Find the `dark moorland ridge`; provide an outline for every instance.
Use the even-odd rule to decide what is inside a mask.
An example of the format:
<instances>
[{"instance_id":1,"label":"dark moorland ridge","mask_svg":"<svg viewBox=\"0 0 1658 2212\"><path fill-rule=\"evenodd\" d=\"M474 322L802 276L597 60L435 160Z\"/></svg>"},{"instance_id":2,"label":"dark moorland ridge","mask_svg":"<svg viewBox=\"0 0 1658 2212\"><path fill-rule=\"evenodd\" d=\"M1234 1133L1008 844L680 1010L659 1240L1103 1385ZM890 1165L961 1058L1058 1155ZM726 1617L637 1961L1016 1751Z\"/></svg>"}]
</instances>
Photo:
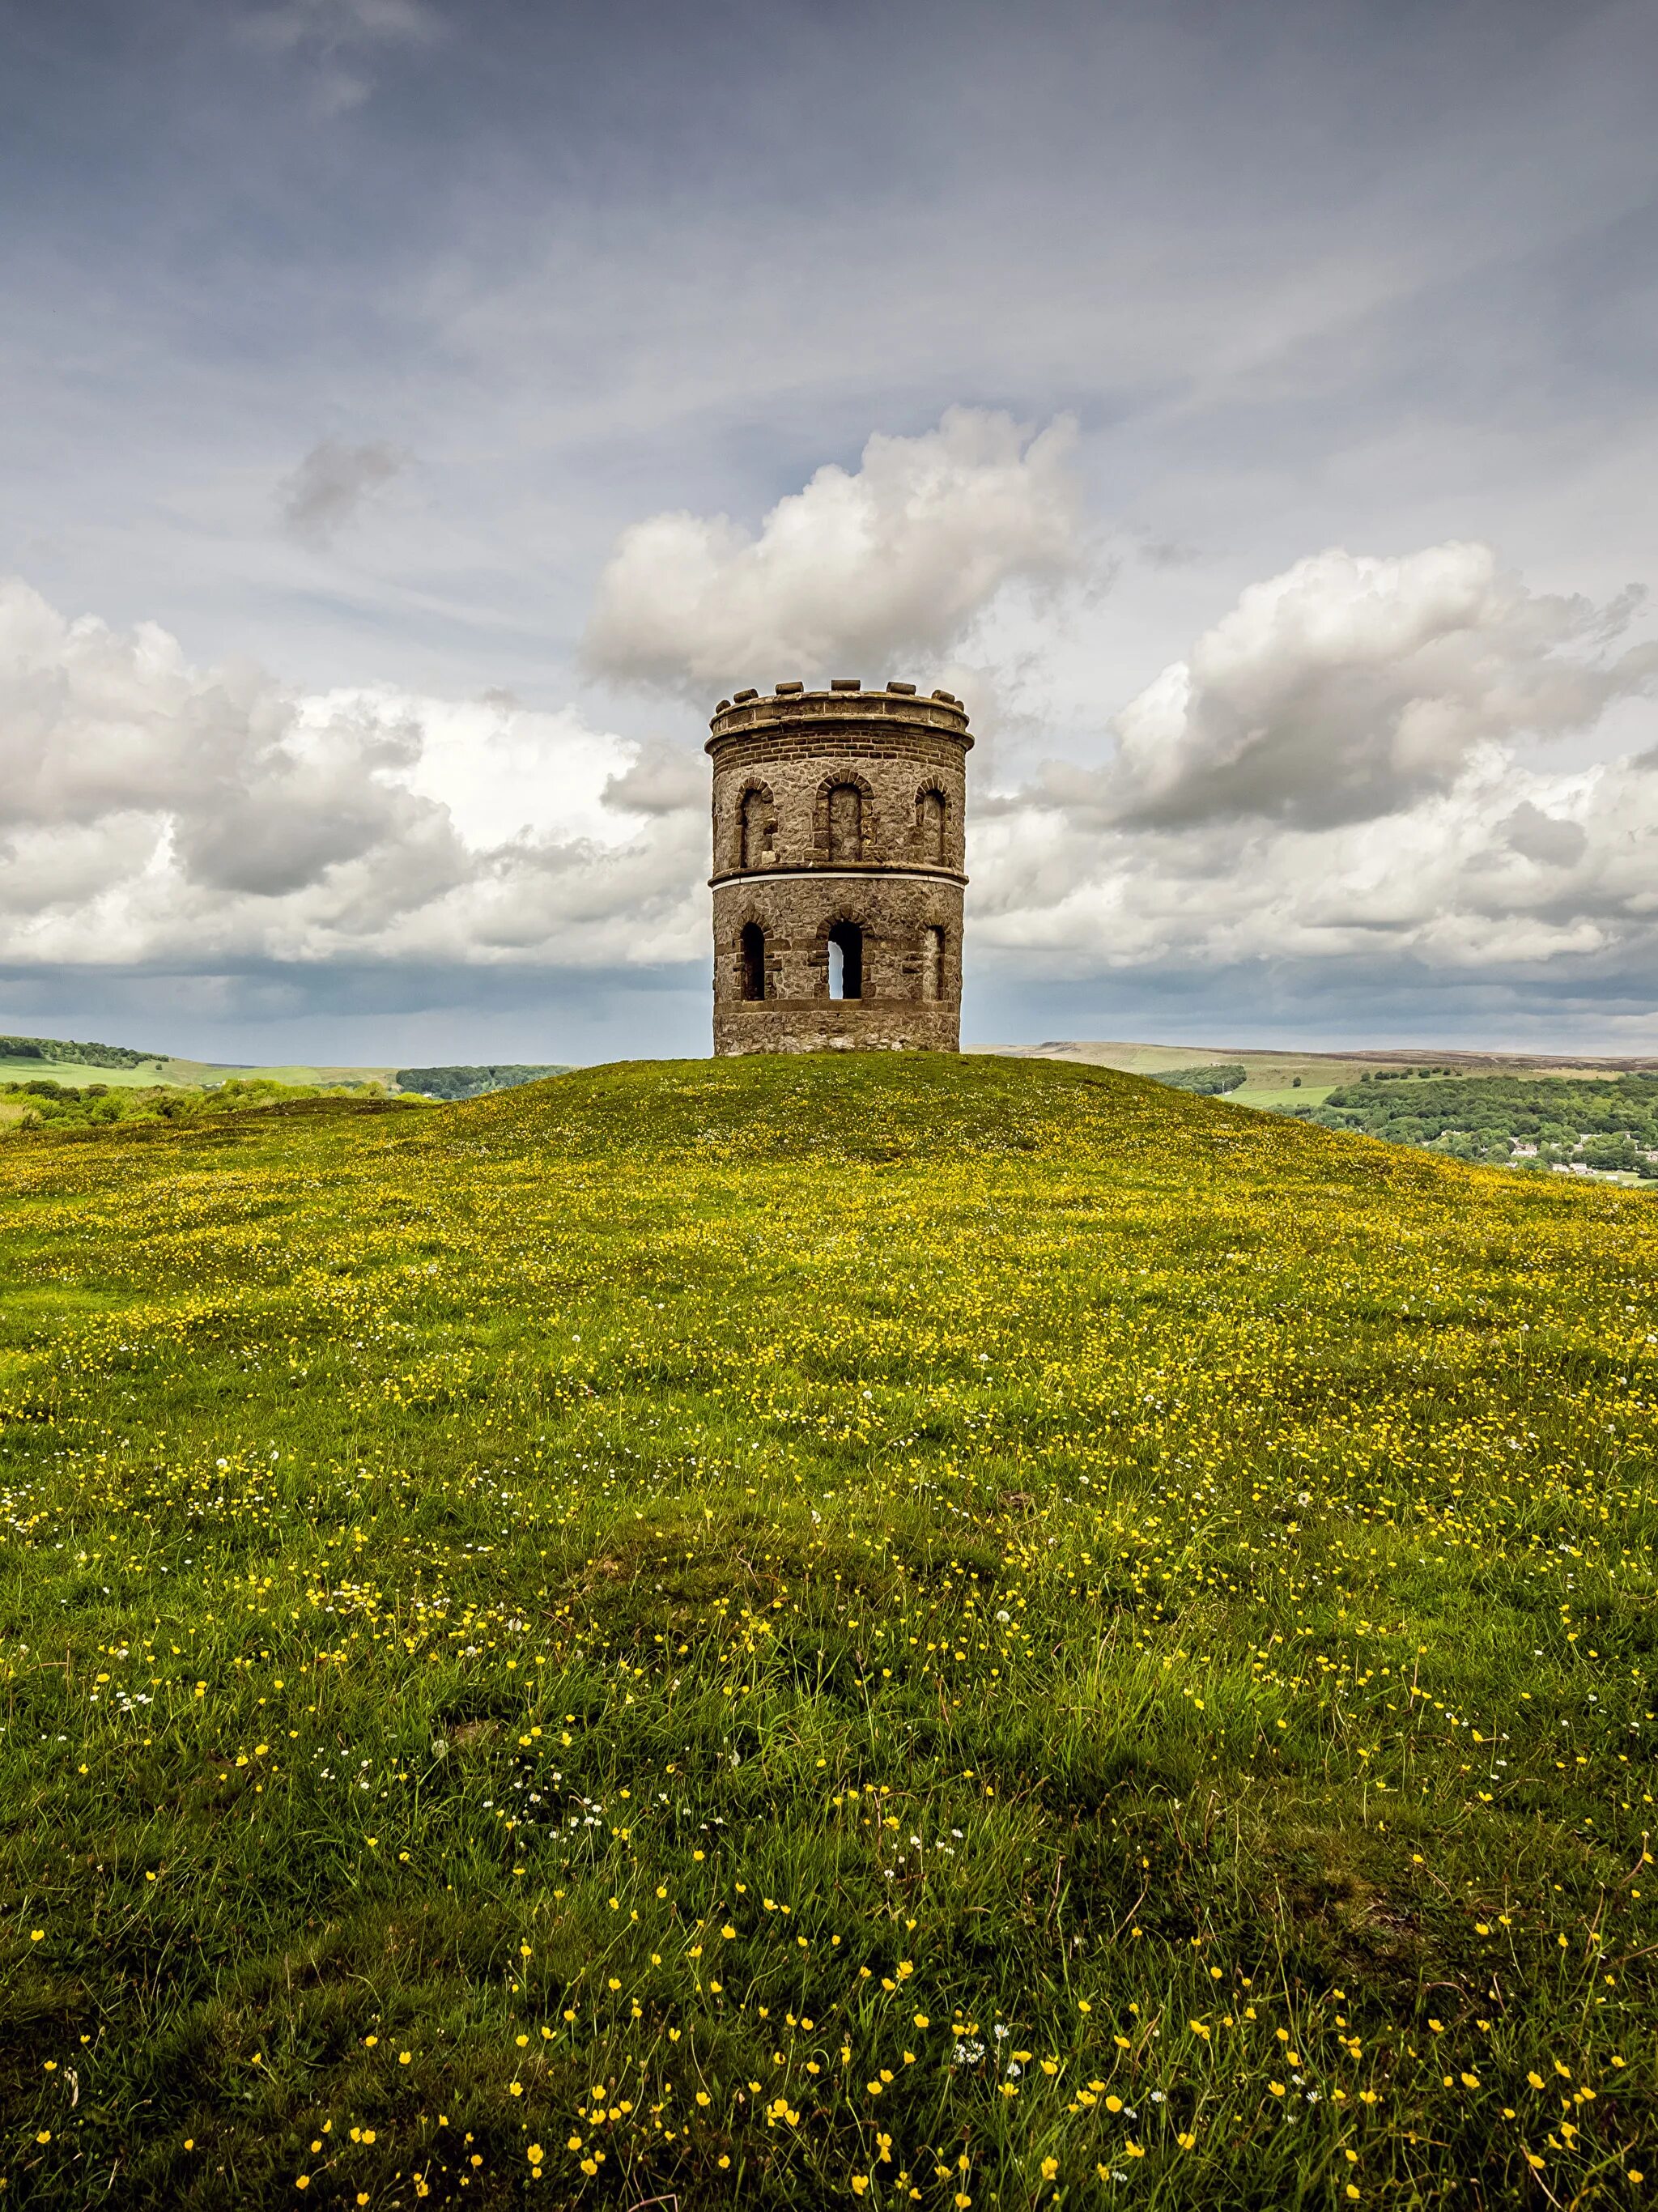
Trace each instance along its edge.
<instances>
[{"instance_id":1,"label":"dark moorland ridge","mask_svg":"<svg viewBox=\"0 0 1658 2212\"><path fill-rule=\"evenodd\" d=\"M1658 1881L1652 1870L1658 1365L1643 1297L1658 1267L1658 1213L1642 1193L1574 1179L1491 1173L1093 1068L987 1057L828 1055L621 1065L435 1108L363 1095L0 1146L0 2179L18 2204L593 2206L1154 2204L1162 2212L1372 2201L1423 2208L1624 2204L1658 2124Z\"/></svg>"},{"instance_id":2,"label":"dark moorland ridge","mask_svg":"<svg viewBox=\"0 0 1658 2212\"><path fill-rule=\"evenodd\" d=\"M1345 1064L1355 1060L1409 1067L1450 1066L1466 1072L1598 1068L1611 1073L1658 1073L1658 1057L1458 1050L1437 1045L1418 1048L1354 1047L1345 1049L1321 1049L1297 1047L1280 1048L1297 1058ZM991 1048L1000 1056L1023 1057L1145 1048L1136 1045L1114 1046L1087 1041L1048 1040L1039 1045ZM1193 1056L1221 1060L1260 1058L1268 1048L1219 1046L1193 1048Z\"/></svg>"}]
</instances>

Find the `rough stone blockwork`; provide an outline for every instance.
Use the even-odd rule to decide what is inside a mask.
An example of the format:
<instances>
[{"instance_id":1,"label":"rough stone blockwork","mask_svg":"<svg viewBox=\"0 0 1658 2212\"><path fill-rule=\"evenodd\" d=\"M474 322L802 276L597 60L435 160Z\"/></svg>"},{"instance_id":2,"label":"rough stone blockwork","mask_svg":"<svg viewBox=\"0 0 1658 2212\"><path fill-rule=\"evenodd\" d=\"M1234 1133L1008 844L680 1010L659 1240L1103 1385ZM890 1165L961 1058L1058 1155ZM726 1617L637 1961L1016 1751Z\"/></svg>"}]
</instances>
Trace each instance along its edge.
<instances>
[{"instance_id":1,"label":"rough stone blockwork","mask_svg":"<svg viewBox=\"0 0 1658 2212\"><path fill-rule=\"evenodd\" d=\"M906 684L868 693L843 680L822 691L781 684L769 696L746 690L716 709L707 748L714 762L714 1048L717 1054L831 1049L958 1049L964 868L965 757L973 743L961 702L943 691L921 699Z\"/></svg>"}]
</instances>

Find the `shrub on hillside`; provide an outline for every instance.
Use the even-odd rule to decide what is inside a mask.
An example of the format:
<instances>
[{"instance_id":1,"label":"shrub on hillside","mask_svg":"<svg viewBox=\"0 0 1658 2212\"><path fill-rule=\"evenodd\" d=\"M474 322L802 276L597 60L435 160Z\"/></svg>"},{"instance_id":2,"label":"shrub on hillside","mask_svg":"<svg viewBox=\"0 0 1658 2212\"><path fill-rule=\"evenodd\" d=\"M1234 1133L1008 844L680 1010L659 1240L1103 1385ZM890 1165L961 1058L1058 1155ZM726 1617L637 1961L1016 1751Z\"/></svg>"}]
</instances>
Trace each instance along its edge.
<instances>
[{"instance_id":1,"label":"shrub on hillside","mask_svg":"<svg viewBox=\"0 0 1658 2212\"><path fill-rule=\"evenodd\" d=\"M1206 1095L1224 1095L1242 1086L1248 1072L1244 1065L1236 1063L1220 1063L1172 1070L1157 1074L1153 1079L1169 1087Z\"/></svg>"},{"instance_id":2,"label":"shrub on hillside","mask_svg":"<svg viewBox=\"0 0 1658 2212\"><path fill-rule=\"evenodd\" d=\"M0 1084L0 1101L10 1099L25 1104L21 1118L9 1125L13 1133L39 1128L69 1130L110 1125L161 1121L180 1122L301 1102L363 1095L383 1096L377 1086L353 1084L317 1086L284 1085L267 1078L236 1079L205 1090L171 1086L117 1089L98 1083L79 1087L61 1085L47 1078Z\"/></svg>"},{"instance_id":3,"label":"shrub on hillside","mask_svg":"<svg viewBox=\"0 0 1658 2212\"><path fill-rule=\"evenodd\" d=\"M441 1101L462 1100L518 1087L568 1072L567 1065L495 1065L436 1066L399 1069L392 1079L399 1089Z\"/></svg>"}]
</instances>

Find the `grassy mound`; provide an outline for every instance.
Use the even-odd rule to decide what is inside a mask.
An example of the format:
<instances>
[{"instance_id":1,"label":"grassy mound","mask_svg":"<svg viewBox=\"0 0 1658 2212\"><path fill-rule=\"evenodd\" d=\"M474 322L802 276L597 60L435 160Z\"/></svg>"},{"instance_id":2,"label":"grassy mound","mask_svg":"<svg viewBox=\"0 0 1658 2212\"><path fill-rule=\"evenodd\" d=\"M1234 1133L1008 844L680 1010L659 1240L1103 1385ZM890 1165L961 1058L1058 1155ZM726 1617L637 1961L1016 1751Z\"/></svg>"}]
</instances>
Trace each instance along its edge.
<instances>
[{"instance_id":1,"label":"grassy mound","mask_svg":"<svg viewBox=\"0 0 1658 2212\"><path fill-rule=\"evenodd\" d=\"M302 1113L11 1139L0 1151L0 2172L10 2204L866 2204L1228 2206L1622 2203L1646 2170L1655 2104L1653 1281L1658 1219L1643 1194L1484 1172L1061 1062L829 1058L621 1065L420 1113L319 1100Z\"/></svg>"}]
</instances>

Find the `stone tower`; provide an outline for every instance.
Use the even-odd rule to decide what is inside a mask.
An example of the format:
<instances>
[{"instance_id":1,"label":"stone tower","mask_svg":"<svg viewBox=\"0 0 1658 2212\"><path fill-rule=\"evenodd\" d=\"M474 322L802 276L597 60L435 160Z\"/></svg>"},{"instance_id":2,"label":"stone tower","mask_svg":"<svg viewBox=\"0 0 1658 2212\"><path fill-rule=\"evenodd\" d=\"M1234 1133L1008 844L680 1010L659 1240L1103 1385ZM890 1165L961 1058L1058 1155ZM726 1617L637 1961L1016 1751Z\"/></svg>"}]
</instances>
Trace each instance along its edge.
<instances>
[{"instance_id":1,"label":"stone tower","mask_svg":"<svg viewBox=\"0 0 1658 2212\"><path fill-rule=\"evenodd\" d=\"M840 680L818 691L786 682L766 697L748 690L718 705L707 747L714 763L714 1052L719 1053L959 1048L966 755L973 742L961 702L943 690L923 699L906 683L865 693L857 681Z\"/></svg>"}]
</instances>

